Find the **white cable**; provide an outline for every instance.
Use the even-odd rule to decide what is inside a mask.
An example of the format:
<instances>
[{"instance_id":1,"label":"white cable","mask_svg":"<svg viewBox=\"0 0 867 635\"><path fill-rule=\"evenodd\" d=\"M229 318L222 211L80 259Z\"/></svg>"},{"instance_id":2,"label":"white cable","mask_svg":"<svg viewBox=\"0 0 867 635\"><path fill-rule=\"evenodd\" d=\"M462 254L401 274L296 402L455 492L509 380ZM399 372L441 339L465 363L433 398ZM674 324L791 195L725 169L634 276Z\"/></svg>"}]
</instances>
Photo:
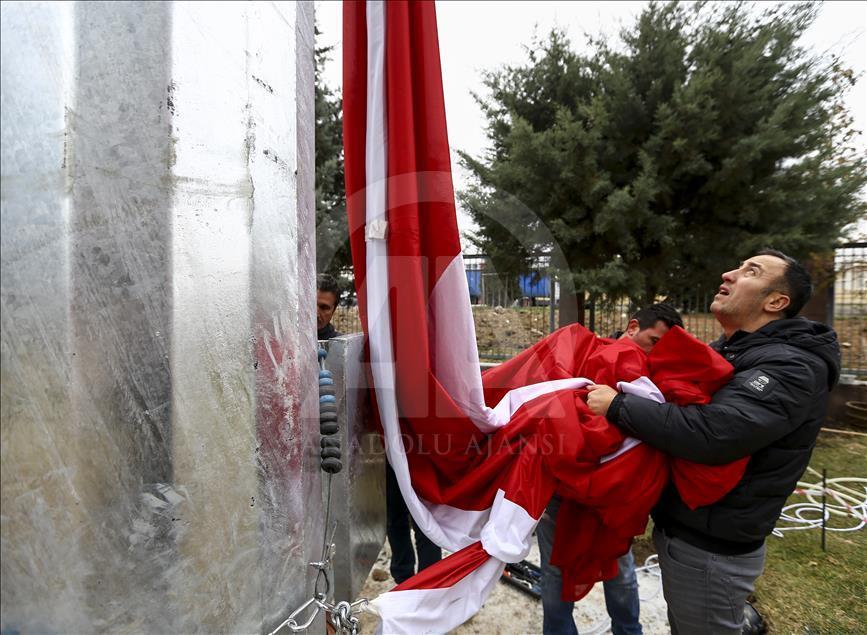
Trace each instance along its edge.
<instances>
[{"instance_id":1,"label":"white cable","mask_svg":"<svg viewBox=\"0 0 867 635\"><path fill-rule=\"evenodd\" d=\"M644 566L636 569L636 573L640 571L646 571L657 579L657 583L655 591L649 597L640 597L640 601L644 602L648 602L656 598L659 594L662 588L661 581L661 575L659 567L658 558L658 554L651 554L645 561Z\"/></svg>"},{"instance_id":2,"label":"white cable","mask_svg":"<svg viewBox=\"0 0 867 635\"><path fill-rule=\"evenodd\" d=\"M841 532L849 532L861 530L867 525L867 478L855 477L839 477L825 480L824 493L826 497L824 518L821 500L823 494L822 481L814 483L799 481L795 493L806 497L807 502L793 503L783 508L777 525L772 532L776 537L783 537L785 532L821 528L824 520L826 531ZM837 525L843 521L850 521L847 526L829 526L828 522L833 516ZM808 467L808 471L815 476L822 477L815 469ZM853 525L852 518L856 521Z\"/></svg>"}]
</instances>

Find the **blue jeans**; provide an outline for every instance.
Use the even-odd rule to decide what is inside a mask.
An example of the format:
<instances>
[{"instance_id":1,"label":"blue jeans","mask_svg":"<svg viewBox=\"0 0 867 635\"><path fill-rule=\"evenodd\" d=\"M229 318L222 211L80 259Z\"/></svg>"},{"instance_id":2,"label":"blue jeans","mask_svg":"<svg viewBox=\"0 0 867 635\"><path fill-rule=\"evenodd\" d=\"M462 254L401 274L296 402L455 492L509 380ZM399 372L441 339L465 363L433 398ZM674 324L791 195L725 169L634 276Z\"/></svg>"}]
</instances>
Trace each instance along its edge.
<instances>
[{"instance_id":1,"label":"blue jeans","mask_svg":"<svg viewBox=\"0 0 867 635\"><path fill-rule=\"evenodd\" d=\"M578 633L573 617L574 602L565 602L561 600L562 580L560 569L550 564L550 559L553 547L555 522L561 499L555 496L550 502L537 527L536 532L540 550L542 577L543 631L544 635L577 635ZM619 572L616 577L603 583L607 611L611 619L611 630L614 635L642 635L642 630L639 620L640 603L637 580L631 549L627 554L618 559Z\"/></svg>"}]
</instances>

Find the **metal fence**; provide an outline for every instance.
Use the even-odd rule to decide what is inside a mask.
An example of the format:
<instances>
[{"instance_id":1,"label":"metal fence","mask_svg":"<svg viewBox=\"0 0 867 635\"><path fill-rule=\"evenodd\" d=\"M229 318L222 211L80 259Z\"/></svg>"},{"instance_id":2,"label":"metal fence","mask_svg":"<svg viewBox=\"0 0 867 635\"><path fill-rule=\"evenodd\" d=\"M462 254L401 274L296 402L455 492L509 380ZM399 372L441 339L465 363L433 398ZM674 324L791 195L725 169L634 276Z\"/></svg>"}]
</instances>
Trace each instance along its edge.
<instances>
[{"instance_id":1,"label":"metal fence","mask_svg":"<svg viewBox=\"0 0 867 635\"><path fill-rule=\"evenodd\" d=\"M533 265L530 272L516 280L500 277L486 256L475 254L464 257L481 361L498 361L510 358L554 330L559 322L559 285L549 273L549 262L546 256L540 257ZM834 261L835 278L830 300L828 321L837 330L841 343L844 373L867 376L867 243L849 243L836 249ZM586 323L589 329L603 336L609 336L624 329L634 309L626 298L594 301L588 297L585 309ZM696 293L682 297L678 307L682 314L686 330L705 342L711 342L720 336L721 330L709 309L714 293ZM342 306L337 309L334 320L337 329L345 333L361 330L356 306Z\"/></svg>"},{"instance_id":2,"label":"metal fence","mask_svg":"<svg viewBox=\"0 0 867 635\"><path fill-rule=\"evenodd\" d=\"M834 282L830 305L829 321L837 331L841 347L843 369L845 373L860 376L867 376L867 242L858 242L845 244L836 250L834 261Z\"/></svg>"},{"instance_id":3,"label":"metal fence","mask_svg":"<svg viewBox=\"0 0 867 635\"><path fill-rule=\"evenodd\" d=\"M610 337L625 329L630 318L638 308L624 297L613 301L598 301L588 300L586 304L586 324L589 329L603 337ZM719 325L708 310L713 297L713 293L694 293L690 296L684 297L676 307L681 314L685 329L701 340L708 343L718 338L722 332Z\"/></svg>"},{"instance_id":4,"label":"metal fence","mask_svg":"<svg viewBox=\"0 0 867 635\"><path fill-rule=\"evenodd\" d=\"M533 262L529 271L515 278L499 276L490 259L482 254L471 254L463 257L472 305L481 305L507 307L530 306L550 306L556 302L556 283L550 273L550 255L540 254Z\"/></svg>"}]
</instances>

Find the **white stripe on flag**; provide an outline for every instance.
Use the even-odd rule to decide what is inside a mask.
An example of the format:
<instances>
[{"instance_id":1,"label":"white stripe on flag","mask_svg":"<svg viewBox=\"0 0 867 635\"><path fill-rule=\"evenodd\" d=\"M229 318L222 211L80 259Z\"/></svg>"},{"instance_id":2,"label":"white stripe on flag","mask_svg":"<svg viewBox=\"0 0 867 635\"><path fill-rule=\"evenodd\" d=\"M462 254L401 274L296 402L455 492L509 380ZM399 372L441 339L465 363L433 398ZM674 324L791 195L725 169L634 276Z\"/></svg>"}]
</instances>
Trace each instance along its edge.
<instances>
[{"instance_id":1,"label":"white stripe on flag","mask_svg":"<svg viewBox=\"0 0 867 635\"><path fill-rule=\"evenodd\" d=\"M498 489L491 511L490 519L483 529L481 538L483 548L487 553L501 561L509 563L519 562L528 556L531 546L530 538L539 520L531 517L525 509L505 497L505 493L502 489Z\"/></svg>"},{"instance_id":2,"label":"white stripe on flag","mask_svg":"<svg viewBox=\"0 0 867 635\"><path fill-rule=\"evenodd\" d=\"M450 587L430 589L417 589L388 592L371 601L370 609L381 616L382 621L377 632L389 635L404 634L408 635L445 633L455 628L477 613L500 578L505 567L504 563L494 558L490 558L475 570Z\"/></svg>"},{"instance_id":3,"label":"white stripe on flag","mask_svg":"<svg viewBox=\"0 0 867 635\"><path fill-rule=\"evenodd\" d=\"M482 432L492 432L495 428L490 426L491 409L485 405L473 315L462 254L458 253L442 273L432 291L428 313L431 324L435 325L435 332L431 345L434 351L435 366L433 371L437 379L452 399Z\"/></svg>"},{"instance_id":4,"label":"white stripe on flag","mask_svg":"<svg viewBox=\"0 0 867 635\"><path fill-rule=\"evenodd\" d=\"M468 511L442 505L428 507L416 494L412 486L399 425L396 398L391 316L389 306L388 250L386 239L366 240L366 286L371 370L386 443L387 457L395 473L401 492L409 510L419 527L433 542L450 551L457 551L478 540L478 533L489 511ZM366 172L366 224L386 221L387 139L385 108L385 9L383 0L367 0L367 122L365 158Z\"/></svg>"},{"instance_id":5,"label":"white stripe on flag","mask_svg":"<svg viewBox=\"0 0 867 635\"><path fill-rule=\"evenodd\" d=\"M633 394L660 403L664 403L665 399L661 392L653 382L647 376L642 376L631 382L618 382L617 386L619 390L627 394ZM614 452L600 458L600 463L604 463L616 458L636 446L643 442L633 437L626 437L619 448Z\"/></svg>"}]
</instances>

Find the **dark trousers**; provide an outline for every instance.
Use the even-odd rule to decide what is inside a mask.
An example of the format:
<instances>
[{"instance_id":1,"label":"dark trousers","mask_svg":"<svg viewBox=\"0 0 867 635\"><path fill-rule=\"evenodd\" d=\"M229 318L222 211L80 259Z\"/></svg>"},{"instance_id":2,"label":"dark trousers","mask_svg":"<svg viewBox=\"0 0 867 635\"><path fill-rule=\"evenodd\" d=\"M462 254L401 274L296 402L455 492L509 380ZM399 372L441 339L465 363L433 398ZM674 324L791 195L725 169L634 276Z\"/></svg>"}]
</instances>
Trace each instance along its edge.
<instances>
[{"instance_id":1,"label":"dark trousers","mask_svg":"<svg viewBox=\"0 0 867 635\"><path fill-rule=\"evenodd\" d=\"M411 516L400 491L396 477L390 465L386 462L386 488L387 534L392 553L390 571L392 577L398 585L416 574L416 551L418 555L418 572L440 560L442 556L441 549L419 530ZM415 551L413 547L410 530L411 525L415 535Z\"/></svg>"},{"instance_id":2,"label":"dark trousers","mask_svg":"<svg viewBox=\"0 0 867 635\"><path fill-rule=\"evenodd\" d=\"M689 544L681 539L669 536L657 527L652 535L658 553L664 596L668 605L669 624L673 635L741 635L744 625L744 609L748 596L754 589L754 583L763 570L765 557L765 545L752 552L740 555L726 556L712 553Z\"/></svg>"}]
</instances>

